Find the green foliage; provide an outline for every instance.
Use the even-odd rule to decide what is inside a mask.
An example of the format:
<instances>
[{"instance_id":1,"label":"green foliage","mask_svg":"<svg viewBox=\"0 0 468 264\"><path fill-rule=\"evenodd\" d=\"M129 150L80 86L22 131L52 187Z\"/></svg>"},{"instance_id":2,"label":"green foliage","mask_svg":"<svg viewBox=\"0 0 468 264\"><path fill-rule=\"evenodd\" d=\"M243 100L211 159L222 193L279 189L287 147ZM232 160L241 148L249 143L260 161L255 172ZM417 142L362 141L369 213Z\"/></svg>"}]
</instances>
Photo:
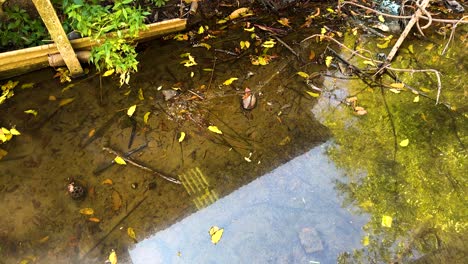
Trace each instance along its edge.
<instances>
[{"instance_id":1,"label":"green foliage","mask_svg":"<svg viewBox=\"0 0 468 264\"><path fill-rule=\"evenodd\" d=\"M133 43L133 39L138 36L139 31L145 29L144 19L149 13L144 11L139 7L132 6L134 1L128 0L115 0L112 5L102 6L100 1L92 1L90 5L80 0L73 0L64 2L65 12L72 21L71 23L72 27L84 36L90 36L102 44L93 48L91 60L99 70L105 69L109 70L113 70L120 75L120 79L121 85L128 82L131 73L137 71L137 64L135 46ZM116 32L111 36L105 34L111 32Z\"/></svg>"},{"instance_id":2,"label":"green foliage","mask_svg":"<svg viewBox=\"0 0 468 264\"><path fill-rule=\"evenodd\" d=\"M157 7L161 7L165 5L169 0L149 0Z\"/></svg>"},{"instance_id":3,"label":"green foliage","mask_svg":"<svg viewBox=\"0 0 468 264\"><path fill-rule=\"evenodd\" d=\"M0 52L5 50L28 47L45 44L41 41L50 37L44 25L40 19L32 19L26 11L16 6L11 8L6 8L4 14L4 20L0 22Z\"/></svg>"}]
</instances>

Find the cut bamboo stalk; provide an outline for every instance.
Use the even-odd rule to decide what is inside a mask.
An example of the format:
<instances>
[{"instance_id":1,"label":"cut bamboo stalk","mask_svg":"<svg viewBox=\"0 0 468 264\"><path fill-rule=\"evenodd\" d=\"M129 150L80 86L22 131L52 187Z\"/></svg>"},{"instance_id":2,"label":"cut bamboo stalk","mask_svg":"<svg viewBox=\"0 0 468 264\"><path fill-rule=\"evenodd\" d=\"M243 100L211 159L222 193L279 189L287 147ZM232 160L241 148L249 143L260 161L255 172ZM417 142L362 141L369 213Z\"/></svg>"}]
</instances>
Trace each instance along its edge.
<instances>
[{"instance_id":1,"label":"cut bamboo stalk","mask_svg":"<svg viewBox=\"0 0 468 264\"><path fill-rule=\"evenodd\" d=\"M57 54L58 50L55 44L44 45L18 50L0 53L0 80L23 74L32 71L47 67L49 66L48 59L49 55ZM135 41L146 41L174 32L184 30L187 22L186 19L173 19L155 23L148 25L148 30L141 31ZM91 50L92 47L98 44L96 41L88 37L82 38L69 41L75 51L84 50ZM110 33L107 35L111 36L116 33Z\"/></svg>"},{"instance_id":2,"label":"cut bamboo stalk","mask_svg":"<svg viewBox=\"0 0 468 264\"><path fill-rule=\"evenodd\" d=\"M74 51L58 18L54 8L50 0L31 0L34 4L49 32L54 42L70 72L71 76L75 77L83 75L83 70L79 61Z\"/></svg>"}]
</instances>

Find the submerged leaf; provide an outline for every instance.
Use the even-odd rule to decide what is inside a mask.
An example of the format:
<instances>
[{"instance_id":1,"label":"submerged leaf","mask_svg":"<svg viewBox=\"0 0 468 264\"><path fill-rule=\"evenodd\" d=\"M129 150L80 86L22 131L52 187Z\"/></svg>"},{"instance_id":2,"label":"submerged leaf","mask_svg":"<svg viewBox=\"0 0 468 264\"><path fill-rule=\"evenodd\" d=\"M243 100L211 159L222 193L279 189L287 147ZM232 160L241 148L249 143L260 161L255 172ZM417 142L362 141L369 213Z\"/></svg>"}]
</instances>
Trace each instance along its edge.
<instances>
[{"instance_id":1,"label":"submerged leaf","mask_svg":"<svg viewBox=\"0 0 468 264\"><path fill-rule=\"evenodd\" d=\"M333 57L331 56L327 56L325 60L325 63L328 68L330 66L333 59Z\"/></svg>"},{"instance_id":2,"label":"submerged leaf","mask_svg":"<svg viewBox=\"0 0 468 264\"><path fill-rule=\"evenodd\" d=\"M120 156L116 156L114 160L117 164L123 165L127 165L126 164L125 160L121 157Z\"/></svg>"},{"instance_id":3,"label":"submerged leaf","mask_svg":"<svg viewBox=\"0 0 468 264\"><path fill-rule=\"evenodd\" d=\"M309 77L309 74L308 74L304 72L297 72L298 75L306 79L310 78Z\"/></svg>"},{"instance_id":4,"label":"submerged leaf","mask_svg":"<svg viewBox=\"0 0 468 264\"><path fill-rule=\"evenodd\" d=\"M132 106L128 108L127 113L127 114L130 118L134 113L136 109L136 105L132 105Z\"/></svg>"},{"instance_id":5,"label":"submerged leaf","mask_svg":"<svg viewBox=\"0 0 468 264\"><path fill-rule=\"evenodd\" d=\"M21 89L26 89L34 87L35 84L33 83L26 83L21 85Z\"/></svg>"},{"instance_id":6,"label":"submerged leaf","mask_svg":"<svg viewBox=\"0 0 468 264\"><path fill-rule=\"evenodd\" d=\"M143 91L141 88L138 90L138 96L139 100L144 100L144 96Z\"/></svg>"},{"instance_id":7,"label":"submerged leaf","mask_svg":"<svg viewBox=\"0 0 468 264\"><path fill-rule=\"evenodd\" d=\"M150 116L151 112L146 112L144 115L143 119L145 124L148 124L149 114Z\"/></svg>"},{"instance_id":8,"label":"submerged leaf","mask_svg":"<svg viewBox=\"0 0 468 264\"><path fill-rule=\"evenodd\" d=\"M209 231L209 233L211 237L211 241L213 244L217 244L220 240L223 234L224 230L223 228L220 228L216 226L212 226Z\"/></svg>"},{"instance_id":9,"label":"submerged leaf","mask_svg":"<svg viewBox=\"0 0 468 264\"><path fill-rule=\"evenodd\" d=\"M216 126L209 126L208 129L209 130L212 132L219 134L223 134L223 132Z\"/></svg>"},{"instance_id":10,"label":"submerged leaf","mask_svg":"<svg viewBox=\"0 0 468 264\"><path fill-rule=\"evenodd\" d=\"M136 235L136 234L133 228L132 227L128 227L127 232L128 236L133 240L136 242L137 242Z\"/></svg>"},{"instance_id":11,"label":"submerged leaf","mask_svg":"<svg viewBox=\"0 0 468 264\"><path fill-rule=\"evenodd\" d=\"M30 110L25 110L24 113L31 114L35 116L37 116L38 112L36 110L28 109Z\"/></svg>"},{"instance_id":12,"label":"submerged leaf","mask_svg":"<svg viewBox=\"0 0 468 264\"><path fill-rule=\"evenodd\" d=\"M59 107L65 106L65 105L69 104L74 101L74 98L65 98L67 99L62 99L59 103Z\"/></svg>"},{"instance_id":13,"label":"submerged leaf","mask_svg":"<svg viewBox=\"0 0 468 264\"><path fill-rule=\"evenodd\" d=\"M100 221L100 219L95 217L92 217L87 219L92 222L99 223Z\"/></svg>"},{"instance_id":14,"label":"submerged leaf","mask_svg":"<svg viewBox=\"0 0 468 264\"><path fill-rule=\"evenodd\" d=\"M94 214L94 210L91 208L83 208L79 210L80 213L84 215L92 215Z\"/></svg>"}]
</instances>

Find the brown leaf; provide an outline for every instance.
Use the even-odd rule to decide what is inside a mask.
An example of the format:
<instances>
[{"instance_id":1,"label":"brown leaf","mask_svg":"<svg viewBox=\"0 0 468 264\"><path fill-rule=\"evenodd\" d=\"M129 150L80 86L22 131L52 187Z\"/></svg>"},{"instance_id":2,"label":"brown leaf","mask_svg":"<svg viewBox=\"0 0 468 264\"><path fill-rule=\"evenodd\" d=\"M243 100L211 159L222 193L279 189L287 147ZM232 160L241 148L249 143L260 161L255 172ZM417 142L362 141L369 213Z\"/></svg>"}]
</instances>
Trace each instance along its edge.
<instances>
[{"instance_id":1,"label":"brown leaf","mask_svg":"<svg viewBox=\"0 0 468 264\"><path fill-rule=\"evenodd\" d=\"M121 208L122 204L122 200L120 194L116 191L114 190L112 193L111 198L112 196L112 210L117 211Z\"/></svg>"},{"instance_id":2,"label":"brown leaf","mask_svg":"<svg viewBox=\"0 0 468 264\"><path fill-rule=\"evenodd\" d=\"M314 51L312 50L311 49L309 56L309 60L311 60L312 61L315 57L316 56Z\"/></svg>"}]
</instances>

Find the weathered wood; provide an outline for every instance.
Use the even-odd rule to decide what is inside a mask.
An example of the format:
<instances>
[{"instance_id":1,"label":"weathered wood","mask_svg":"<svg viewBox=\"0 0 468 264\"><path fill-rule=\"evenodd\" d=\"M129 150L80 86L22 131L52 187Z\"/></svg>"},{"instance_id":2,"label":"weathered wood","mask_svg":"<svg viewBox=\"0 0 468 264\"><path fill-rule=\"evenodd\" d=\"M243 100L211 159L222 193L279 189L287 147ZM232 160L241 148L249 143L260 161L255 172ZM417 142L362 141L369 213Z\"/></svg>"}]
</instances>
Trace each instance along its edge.
<instances>
[{"instance_id":1,"label":"weathered wood","mask_svg":"<svg viewBox=\"0 0 468 264\"><path fill-rule=\"evenodd\" d=\"M64 31L61 23L57 16L57 15L50 0L32 0L42 19L48 30L62 57L70 72L71 76L79 76L83 74L83 70L77 57Z\"/></svg>"},{"instance_id":2,"label":"weathered wood","mask_svg":"<svg viewBox=\"0 0 468 264\"><path fill-rule=\"evenodd\" d=\"M48 59L49 55L57 54L58 50L56 44L49 44L40 46L18 50L0 53L0 80L23 74L32 71L47 67L49 66ZM148 30L142 31L136 39L136 41L147 41L163 35L178 31L185 30L187 19L173 19L148 25ZM75 51L84 50L89 50L98 43L95 41L88 37L79 39L71 40L70 42ZM112 36L113 32L108 35Z\"/></svg>"}]
</instances>

